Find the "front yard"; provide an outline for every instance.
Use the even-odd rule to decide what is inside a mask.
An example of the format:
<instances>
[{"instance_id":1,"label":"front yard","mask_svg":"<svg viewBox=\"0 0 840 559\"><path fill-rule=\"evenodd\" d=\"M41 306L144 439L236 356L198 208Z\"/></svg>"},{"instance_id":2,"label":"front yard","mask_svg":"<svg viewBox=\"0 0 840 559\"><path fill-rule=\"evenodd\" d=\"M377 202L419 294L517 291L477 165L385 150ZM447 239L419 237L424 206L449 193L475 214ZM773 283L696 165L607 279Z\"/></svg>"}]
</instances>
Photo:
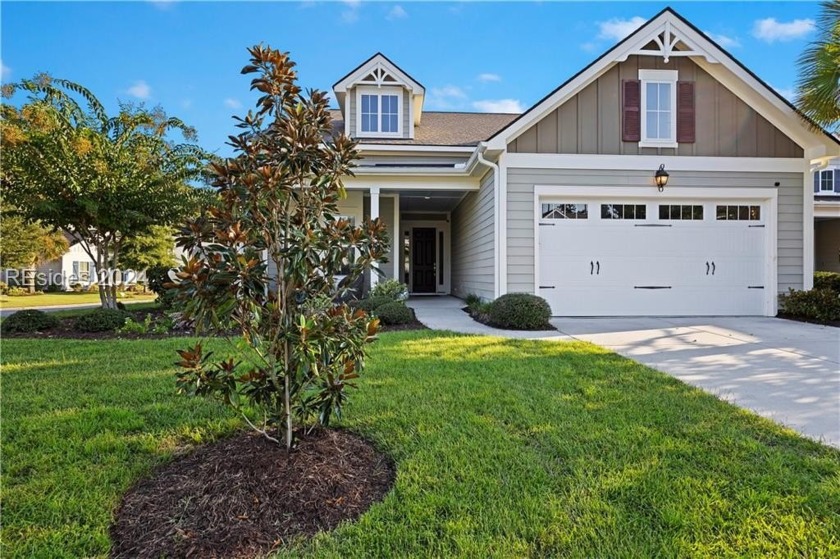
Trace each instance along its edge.
<instances>
[{"instance_id":1,"label":"front yard","mask_svg":"<svg viewBox=\"0 0 840 559\"><path fill-rule=\"evenodd\" d=\"M358 391L353 391L343 426L367 436L396 461L397 477L394 489L357 522L284 550L288 556L347 557L431 556L506 557L838 556L840 547L840 453L598 347L581 343L550 343L452 335L431 331L387 333L376 343ZM56 557L107 556L109 522L122 492L156 465L189 448L240 429L240 421L211 403L174 394L174 349L187 346L185 339L84 341L14 339L3 342L3 435L2 488L4 557ZM211 346L222 352L225 344L216 340Z\"/></svg>"},{"instance_id":2,"label":"front yard","mask_svg":"<svg viewBox=\"0 0 840 559\"><path fill-rule=\"evenodd\" d=\"M40 293L32 295L18 296L0 296L0 309L11 308L34 308L67 305L91 305L100 304L100 298L98 292L84 292L80 293L70 292L62 292L58 293ZM155 293L142 294L136 293L126 297L117 298L122 302L128 304L153 301L156 297Z\"/></svg>"}]
</instances>

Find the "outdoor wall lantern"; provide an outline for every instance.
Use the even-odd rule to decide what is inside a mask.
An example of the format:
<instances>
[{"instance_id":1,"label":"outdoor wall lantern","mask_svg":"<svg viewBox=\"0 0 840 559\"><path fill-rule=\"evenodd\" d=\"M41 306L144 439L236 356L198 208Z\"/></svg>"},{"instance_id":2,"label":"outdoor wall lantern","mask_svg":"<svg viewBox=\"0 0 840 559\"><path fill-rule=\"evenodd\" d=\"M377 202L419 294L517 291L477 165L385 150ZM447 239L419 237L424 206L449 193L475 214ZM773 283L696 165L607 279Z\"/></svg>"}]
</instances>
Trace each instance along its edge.
<instances>
[{"instance_id":1,"label":"outdoor wall lantern","mask_svg":"<svg viewBox=\"0 0 840 559\"><path fill-rule=\"evenodd\" d=\"M669 177L669 173L665 169L665 165L661 164L658 169L655 173L654 178L655 183L658 188L659 192L663 192L666 185L667 185Z\"/></svg>"}]
</instances>

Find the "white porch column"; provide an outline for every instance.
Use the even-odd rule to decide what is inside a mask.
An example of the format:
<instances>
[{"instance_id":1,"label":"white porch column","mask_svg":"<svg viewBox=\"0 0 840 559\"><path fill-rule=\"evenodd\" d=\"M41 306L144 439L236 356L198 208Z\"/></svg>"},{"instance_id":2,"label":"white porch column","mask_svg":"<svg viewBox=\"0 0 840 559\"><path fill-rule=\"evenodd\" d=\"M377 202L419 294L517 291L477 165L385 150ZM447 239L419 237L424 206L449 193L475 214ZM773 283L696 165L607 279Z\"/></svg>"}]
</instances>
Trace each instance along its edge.
<instances>
[{"instance_id":1,"label":"white porch column","mask_svg":"<svg viewBox=\"0 0 840 559\"><path fill-rule=\"evenodd\" d=\"M370 187L370 219L372 220L380 217L380 187ZM375 286L378 282L378 276L375 271L371 271L370 280L371 288Z\"/></svg>"},{"instance_id":2,"label":"white porch column","mask_svg":"<svg viewBox=\"0 0 840 559\"><path fill-rule=\"evenodd\" d=\"M402 269L404 264L402 259L403 239L400 224L400 197L399 193L395 193L393 200L394 207L393 208L394 213L393 220L393 230L391 233L392 240L393 264L393 278L402 282Z\"/></svg>"}]
</instances>

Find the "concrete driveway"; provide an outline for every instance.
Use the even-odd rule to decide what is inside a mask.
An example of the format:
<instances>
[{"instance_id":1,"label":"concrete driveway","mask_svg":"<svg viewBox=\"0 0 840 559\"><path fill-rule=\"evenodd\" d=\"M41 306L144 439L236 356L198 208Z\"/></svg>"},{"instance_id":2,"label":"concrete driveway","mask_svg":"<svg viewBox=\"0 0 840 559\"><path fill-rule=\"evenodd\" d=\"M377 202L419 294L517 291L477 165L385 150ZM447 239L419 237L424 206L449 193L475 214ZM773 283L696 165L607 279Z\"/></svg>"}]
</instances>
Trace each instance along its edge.
<instances>
[{"instance_id":1,"label":"concrete driveway","mask_svg":"<svg viewBox=\"0 0 840 559\"><path fill-rule=\"evenodd\" d=\"M772 318L748 317L688 317L684 318L599 318L553 319L551 323L564 334L600 345L701 388L731 402L791 427L808 436L840 448L840 329Z\"/></svg>"}]
</instances>

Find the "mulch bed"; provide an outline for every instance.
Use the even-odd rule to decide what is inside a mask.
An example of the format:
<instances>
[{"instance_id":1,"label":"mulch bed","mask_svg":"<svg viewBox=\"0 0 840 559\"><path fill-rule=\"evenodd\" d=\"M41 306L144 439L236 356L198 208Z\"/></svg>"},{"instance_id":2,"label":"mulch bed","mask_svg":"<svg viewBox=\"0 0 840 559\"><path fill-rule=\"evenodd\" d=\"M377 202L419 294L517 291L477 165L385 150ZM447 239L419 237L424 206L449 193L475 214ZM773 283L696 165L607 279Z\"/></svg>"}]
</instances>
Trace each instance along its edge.
<instances>
[{"instance_id":1,"label":"mulch bed","mask_svg":"<svg viewBox=\"0 0 840 559\"><path fill-rule=\"evenodd\" d=\"M262 556L295 538L311 536L318 532L334 529L340 522L356 519L391 489L395 475L393 463L362 438L347 431L321 429L303 438L292 453L253 432L244 432L232 438L207 445L163 467L128 491L117 509L111 531L113 544L112 557L153 558L162 557L241 558Z\"/></svg>"},{"instance_id":2,"label":"mulch bed","mask_svg":"<svg viewBox=\"0 0 840 559\"><path fill-rule=\"evenodd\" d=\"M59 318L60 323L58 327L49 329L39 332L26 332L4 333L3 338L67 339L82 339L86 340L103 339L159 339L177 336L193 336L193 330L172 330L166 334L142 333L123 333L114 331L92 332L82 332L74 328L76 318ZM162 310L127 311L137 323L144 321L147 314L151 314L154 319L162 318L166 313Z\"/></svg>"}]
</instances>

